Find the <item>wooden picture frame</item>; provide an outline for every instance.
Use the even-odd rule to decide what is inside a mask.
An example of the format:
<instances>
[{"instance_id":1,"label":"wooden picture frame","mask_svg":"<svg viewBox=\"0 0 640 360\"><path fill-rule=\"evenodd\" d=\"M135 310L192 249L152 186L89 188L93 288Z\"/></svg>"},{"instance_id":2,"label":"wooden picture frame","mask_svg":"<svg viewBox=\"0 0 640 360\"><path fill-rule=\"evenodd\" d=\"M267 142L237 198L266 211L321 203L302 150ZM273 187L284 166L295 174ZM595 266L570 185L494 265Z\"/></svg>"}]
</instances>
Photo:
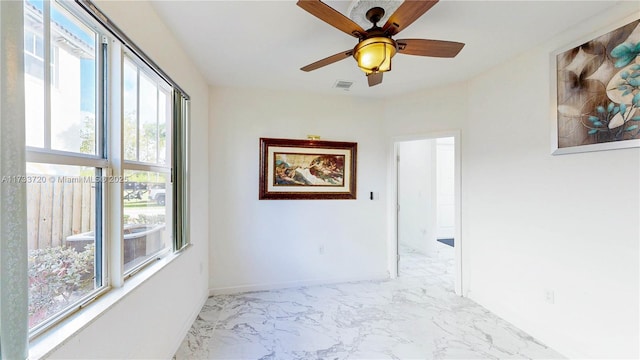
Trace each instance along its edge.
<instances>
[{"instance_id":1,"label":"wooden picture frame","mask_svg":"<svg viewBox=\"0 0 640 360\"><path fill-rule=\"evenodd\" d=\"M640 147L640 22L637 13L597 33L591 34L573 43L555 51L551 55L552 77L551 81L552 137L552 155Z\"/></svg>"},{"instance_id":2,"label":"wooden picture frame","mask_svg":"<svg viewBox=\"0 0 640 360\"><path fill-rule=\"evenodd\" d=\"M259 193L259 200L305 200L328 199L356 199L357 142L341 142L314 140L303 140L264 138L260 138Z\"/></svg>"}]
</instances>

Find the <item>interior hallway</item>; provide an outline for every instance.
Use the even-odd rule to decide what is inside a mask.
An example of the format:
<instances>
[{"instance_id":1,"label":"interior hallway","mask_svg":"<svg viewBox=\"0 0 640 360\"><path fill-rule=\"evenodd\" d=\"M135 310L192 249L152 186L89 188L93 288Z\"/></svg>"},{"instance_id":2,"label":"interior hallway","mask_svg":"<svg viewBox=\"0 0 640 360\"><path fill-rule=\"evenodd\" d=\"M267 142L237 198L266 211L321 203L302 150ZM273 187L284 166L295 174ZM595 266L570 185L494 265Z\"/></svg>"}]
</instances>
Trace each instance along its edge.
<instances>
[{"instance_id":1,"label":"interior hallway","mask_svg":"<svg viewBox=\"0 0 640 360\"><path fill-rule=\"evenodd\" d=\"M448 359L489 359L520 358L543 359L562 358L557 353L468 299L456 296L453 290L453 248L444 245L440 256L429 257L405 248L401 249L401 277L395 280L359 282L217 296L209 298L175 356L176 359Z\"/></svg>"},{"instance_id":2,"label":"interior hallway","mask_svg":"<svg viewBox=\"0 0 640 360\"><path fill-rule=\"evenodd\" d=\"M455 277L455 258L454 247L437 242L434 250L432 254L427 255L406 245L400 244L399 250L400 260L398 270L399 277L406 277L437 278L441 282L442 286L454 291Z\"/></svg>"}]
</instances>

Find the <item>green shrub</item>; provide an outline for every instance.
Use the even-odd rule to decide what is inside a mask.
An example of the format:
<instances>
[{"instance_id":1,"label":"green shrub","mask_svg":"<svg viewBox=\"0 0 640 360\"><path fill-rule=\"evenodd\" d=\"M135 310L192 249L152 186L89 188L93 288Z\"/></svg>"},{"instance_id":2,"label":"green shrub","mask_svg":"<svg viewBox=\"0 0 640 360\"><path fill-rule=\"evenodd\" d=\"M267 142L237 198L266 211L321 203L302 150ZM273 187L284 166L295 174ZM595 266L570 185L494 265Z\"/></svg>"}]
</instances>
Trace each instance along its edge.
<instances>
[{"instance_id":1,"label":"green shrub","mask_svg":"<svg viewBox=\"0 0 640 360\"><path fill-rule=\"evenodd\" d=\"M123 218L125 224L143 224L147 225L152 224L165 224L165 214L138 214L137 217L132 217L128 215L124 215Z\"/></svg>"},{"instance_id":2,"label":"green shrub","mask_svg":"<svg viewBox=\"0 0 640 360\"><path fill-rule=\"evenodd\" d=\"M94 244L88 244L83 252L77 252L73 248L60 246L33 250L29 252L29 305L30 327L40 322L74 302L94 287Z\"/></svg>"}]
</instances>

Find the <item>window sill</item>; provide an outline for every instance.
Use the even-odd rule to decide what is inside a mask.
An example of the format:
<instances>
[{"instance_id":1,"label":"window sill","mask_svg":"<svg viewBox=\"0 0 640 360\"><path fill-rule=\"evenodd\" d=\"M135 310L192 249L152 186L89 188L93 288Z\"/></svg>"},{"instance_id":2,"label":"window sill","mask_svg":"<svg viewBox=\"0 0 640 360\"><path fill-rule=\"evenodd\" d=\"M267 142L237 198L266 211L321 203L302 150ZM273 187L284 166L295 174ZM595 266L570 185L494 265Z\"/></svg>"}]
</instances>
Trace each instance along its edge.
<instances>
[{"instance_id":1,"label":"window sill","mask_svg":"<svg viewBox=\"0 0 640 360\"><path fill-rule=\"evenodd\" d=\"M72 338L104 314L121 300L130 294L139 286L146 282L181 255L185 249L182 251L170 254L145 267L125 282L124 286L110 289L103 295L85 307L34 339L29 343L29 359L34 360L46 358Z\"/></svg>"}]
</instances>

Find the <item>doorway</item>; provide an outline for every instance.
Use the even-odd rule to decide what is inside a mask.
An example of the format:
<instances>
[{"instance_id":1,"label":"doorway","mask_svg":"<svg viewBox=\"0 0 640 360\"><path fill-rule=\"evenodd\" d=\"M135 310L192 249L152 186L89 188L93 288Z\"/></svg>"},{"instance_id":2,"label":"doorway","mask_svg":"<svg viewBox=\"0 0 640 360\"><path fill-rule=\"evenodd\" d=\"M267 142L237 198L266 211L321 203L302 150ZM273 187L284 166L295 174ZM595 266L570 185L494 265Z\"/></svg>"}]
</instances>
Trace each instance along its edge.
<instances>
[{"instance_id":1,"label":"doorway","mask_svg":"<svg viewBox=\"0 0 640 360\"><path fill-rule=\"evenodd\" d=\"M393 139L393 156L392 197L390 214L392 231L390 243L392 257L389 271L392 277L415 276L440 276L450 283L457 294L462 295L461 258L460 216L460 183L459 132L448 132L414 137L397 138Z\"/></svg>"}]
</instances>

